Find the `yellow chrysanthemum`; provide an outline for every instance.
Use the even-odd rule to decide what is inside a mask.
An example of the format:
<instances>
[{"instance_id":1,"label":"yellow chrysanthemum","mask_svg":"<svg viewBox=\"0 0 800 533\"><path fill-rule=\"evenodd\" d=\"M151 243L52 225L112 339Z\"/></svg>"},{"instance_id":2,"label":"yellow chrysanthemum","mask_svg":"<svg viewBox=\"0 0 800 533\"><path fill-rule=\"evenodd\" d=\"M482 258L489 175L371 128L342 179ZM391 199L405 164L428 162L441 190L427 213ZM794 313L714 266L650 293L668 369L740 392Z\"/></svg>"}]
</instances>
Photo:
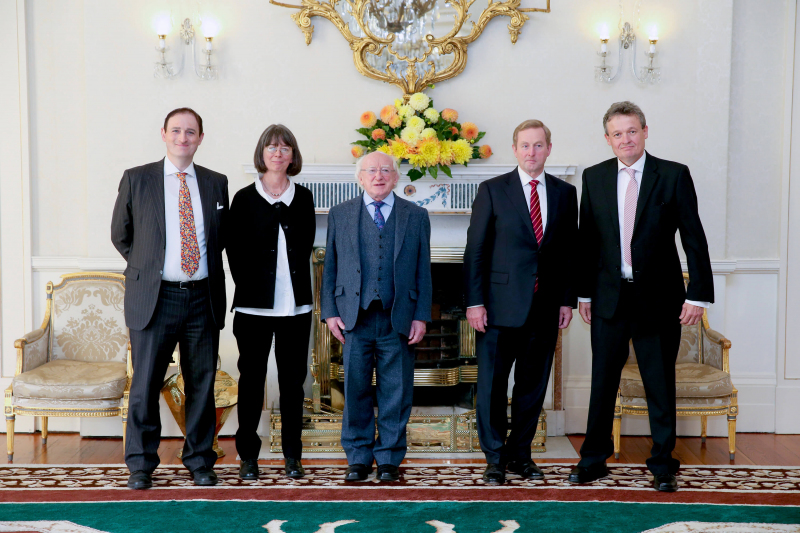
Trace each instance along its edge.
<instances>
[{"instance_id":1,"label":"yellow chrysanthemum","mask_svg":"<svg viewBox=\"0 0 800 533\"><path fill-rule=\"evenodd\" d=\"M406 119L409 117L413 116L415 113L414 109L411 106L407 105L401 105L399 109L398 110L398 114L402 119Z\"/></svg>"},{"instance_id":2,"label":"yellow chrysanthemum","mask_svg":"<svg viewBox=\"0 0 800 533\"><path fill-rule=\"evenodd\" d=\"M398 159L404 159L408 157L408 147L405 143L398 141L389 141L390 150L389 154Z\"/></svg>"},{"instance_id":3,"label":"yellow chrysanthemum","mask_svg":"<svg viewBox=\"0 0 800 533\"><path fill-rule=\"evenodd\" d=\"M464 139L459 139L453 143L453 159L455 163L459 164L463 164L467 162L471 159L472 153L472 147L469 142Z\"/></svg>"},{"instance_id":4,"label":"yellow chrysanthemum","mask_svg":"<svg viewBox=\"0 0 800 533\"><path fill-rule=\"evenodd\" d=\"M428 108L423 113L424 117L432 124L438 122L440 116L439 112L432 108Z\"/></svg>"},{"instance_id":5,"label":"yellow chrysanthemum","mask_svg":"<svg viewBox=\"0 0 800 533\"><path fill-rule=\"evenodd\" d=\"M371 111L367 111L362 114L360 118L362 126L369 128L373 127L377 123L377 118L375 114Z\"/></svg>"},{"instance_id":6,"label":"yellow chrysanthemum","mask_svg":"<svg viewBox=\"0 0 800 533\"><path fill-rule=\"evenodd\" d=\"M359 146L353 146L351 149L351 153L353 157L358 158L359 158L364 155L365 151L363 147Z\"/></svg>"},{"instance_id":7,"label":"yellow chrysanthemum","mask_svg":"<svg viewBox=\"0 0 800 533\"><path fill-rule=\"evenodd\" d=\"M430 98L423 93L419 92L411 95L409 99L409 105L417 111L421 111L425 110L428 106L430 102Z\"/></svg>"},{"instance_id":8,"label":"yellow chrysanthemum","mask_svg":"<svg viewBox=\"0 0 800 533\"><path fill-rule=\"evenodd\" d=\"M399 115L395 114L389 121L387 124L392 128L399 128L402 124L402 119Z\"/></svg>"},{"instance_id":9,"label":"yellow chrysanthemum","mask_svg":"<svg viewBox=\"0 0 800 533\"><path fill-rule=\"evenodd\" d=\"M384 153L390 155L392 155L392 151L391 147L387 144L385 144L379 147L378 147L376 151Z\"/></svg>"},{"instance_id":10,"label":"yellow chrysanthemum","mask_svg":"<svg viewBox=\"0 0 800 533\"><path fill-rule=\"evenodd\" d=\"M423 139L427 139L436 138L436 131L432 128L426 128L422 130L421 134L421 138Z\"/></svg>"},{"instance_id":11,"label":"yellow chrysanthemum","mask_svg":"<svg viewBox=\"0 0 800 533\"><path fill-rule=\"evenodd\" d=\"M472 141L478 137L479 131L478 127L474 123L470 122L465 122L462 126L461 132L460 133L463 138L469 141Z\"/></svg>"},{"instance_id":12,"label":"yellow chrysanthemum","mask_svg":"<svg viewBox=\"0 0 800 533\"><path fill-rule=\"evenodd\" d=\"M410 145L414 145L420 138L420 132L416 129L409 126L405 128L401 131L401 139L405 142Z\"/></svg>"},{"instance_id":13,"label":"yellow chrysanthemum","mask_svg":"<svg viewBox=\"0 0 800 533\"><path fill-rule=\"evenodd\" d=\"M458 112L452 109L446 108L448 109L444 109L441 113L442 118L443 118L447 121L452 122L456 122L458 119Z\"/></svg>"},{"instance_id":14,"label":"yellow chrysanthemum","mask_svg":"<svg viewBox=\"0 0 800 533\"><path fill-rule=\"evenodd\" d=\"M440 142L440 147L439 162L443 165L448 165L452 164L454 155L453 150L453 141L444 140Z\"/></svg>"},{"instance_id":15,"label":"yellow chrysanthemum","mask_svg":"<svg viewBox=\"0 0 800 533\"><path fill-rule=\"evenodd\" d=\"M402 100L398 99L395 99L394 102L394 106L399 112L399 110L402 106L403 105Z\"/></svg>"},{"instance_id":16,"label":"yellow chrysanthemum","mask_svg":"<svg viewBox=\"0 0 800 533\"><path fill-rule=\"evenodd\" d=\"M410 164L415 167L420 167L425 166L423 157L419 154L409 154L407 157Z\"/></svg>"},{"instance_id":17,"label":"yellow chrysanthemum","mask_svg":"<svg viewBox=\"0 0 800 533\"><path fill-rule=\"evenodd\" d=\"M425 127L425 122L420 116L413 115L408 118L406 122L406 126L415 130L420 134Z\"/></svg>"},{"instance_id":18,"label":"yellow chrysanthemum","mask_svg":"<svg viewBox=\"0 0 800 533\"><path fill-rule=\"evenodd\" d=\"M490 157L493 153L491 147L488 145L482 145L479 149L480 156L482 159L486 159Z\"/></svg>"},{"instance_id":19,"label":"yellow chrysanthemum","mask_svg":"<svg viewBox=\"0 0 800 533\"><path fill-rule=\"evenodd\" d=\"M422 160L424 166L433 166L437 164L439 160L440 149L438 140L434 138L429 138L421 141L417 148L418 153Z\"/></svg>"}]
</instances>

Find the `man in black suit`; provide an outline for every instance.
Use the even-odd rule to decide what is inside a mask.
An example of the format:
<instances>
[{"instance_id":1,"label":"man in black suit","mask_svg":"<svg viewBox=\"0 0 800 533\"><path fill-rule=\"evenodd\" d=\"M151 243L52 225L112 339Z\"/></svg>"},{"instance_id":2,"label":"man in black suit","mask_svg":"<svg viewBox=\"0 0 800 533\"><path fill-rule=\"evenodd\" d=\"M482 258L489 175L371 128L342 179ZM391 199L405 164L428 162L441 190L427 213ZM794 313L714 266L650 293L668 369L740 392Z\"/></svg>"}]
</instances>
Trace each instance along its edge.
<instances>
[{"instance_id":1,"label":"man in black suit","mask_svg":"<svg viewBox=\"0 0 800 533\"><path fill-rule=\"evenodd\" d=\"M226 299L222 259L224 223L229 207L227 177L193 164L193 157L203 138L202 118L190 108L179 108L167 114L161 134L167 150L166 159L124 171L111 223L112 242L126 260L125 319L130 331L133 371L128 414L126 462L131 472L128 482L130 489L145 489L152 486L152 472L159 465L158 448L160 440L159 392L176 344L180 345L180 361L186 396L186 436L182 458L196 485L215 485L217 480L212 468L217 458L212 448L215 425L215 404L213 392L220 331L224 326Z\"/></svg>"},{"instance_id":2,"label":"man in black suit","mask_svg":"<svg viewBox=\"0 0 800 533\"><path fill-rule=\"evenodd\" d=\"M512 147L519 164L513 172L482 182L474 201L464 258L465 292L468 322L477 332L478 383L477 388L477 416L479 440L488 462L482 479L488 484L504 484L506 468L524 478L539 479L545 477L531 458L531 448L547 387L559 329L569 326L576 301L572 288L573 252L577 235L578 204L575 187L544 172L545 162L552 149L550 130L539 120L527 120L514 130ZM507 393L510 370L516 361L511 409L511 432L507 435Z\"/></svg>"},{"instance_id":3,"label":"man in black suit","mask_svg":"<svg viewBox=\"0 0 800 533\"><path fill-rule=\"evenodd\" d=\"M647 464L654 476L654 488L669 493L677 489L676 474L681 463L671 456L676 437L676 406L675 365L680 341L681 325L695 325L714 298L713 281L707 243L699 215L694 185L686 165L656 158L644 151L648 130L643 112L632 102L620 102L612 105L603 118L605 136L616 157L584 170L580 215L580 259L579 306L582 319L591 326L592 362L592 384L586 438L581 449L582 459L568 478L572 483L586 483L608 475L605 460L613 454L612 429L615 401L622 369L629 355L629 343L632 339L646 393L653 446ZM688 265L690 283L686 291L675 239L676 230L680 234Z\"/></svg>"}]
</instances>

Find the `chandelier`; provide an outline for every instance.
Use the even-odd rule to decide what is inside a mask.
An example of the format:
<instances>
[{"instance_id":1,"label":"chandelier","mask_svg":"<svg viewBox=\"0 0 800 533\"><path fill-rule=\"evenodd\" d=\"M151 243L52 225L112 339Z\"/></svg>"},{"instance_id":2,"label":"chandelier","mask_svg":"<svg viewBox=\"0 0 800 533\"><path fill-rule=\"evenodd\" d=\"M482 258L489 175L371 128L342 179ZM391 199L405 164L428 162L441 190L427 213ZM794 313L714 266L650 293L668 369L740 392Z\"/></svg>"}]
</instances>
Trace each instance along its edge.
<instances>
[{"instance_id":1,"label":"chandelier","mask_svg":"<svg viewBox=\"0 0 800 533\"><path fill-rule=\"evenodd\" d=\"M370 0L366 11L368 16L383 30L394 33L401 33L409 26L413 24L419 20L436 6L436 0Z\"/></svg>"}]
</instances>

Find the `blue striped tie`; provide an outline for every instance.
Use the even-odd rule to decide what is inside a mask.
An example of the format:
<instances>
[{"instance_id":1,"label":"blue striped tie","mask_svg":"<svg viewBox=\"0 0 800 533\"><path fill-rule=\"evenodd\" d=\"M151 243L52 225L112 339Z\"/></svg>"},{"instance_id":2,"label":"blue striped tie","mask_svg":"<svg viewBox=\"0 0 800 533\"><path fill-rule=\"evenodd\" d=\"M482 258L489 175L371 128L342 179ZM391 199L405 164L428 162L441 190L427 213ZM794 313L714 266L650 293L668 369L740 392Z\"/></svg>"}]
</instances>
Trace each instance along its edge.
<instances>
[{"instance_id":1,"label":"blue striped tie","mask_svg":"<svg viewBox=\"0 0 800 533\"><path fill-rule=\"evenodd\" d=\"M385 224L385 220L380 208L386 203L379 201L375 201L370 204L375 206L374 222L379 230L382 230Z\"/></svg>"}]
</instances>

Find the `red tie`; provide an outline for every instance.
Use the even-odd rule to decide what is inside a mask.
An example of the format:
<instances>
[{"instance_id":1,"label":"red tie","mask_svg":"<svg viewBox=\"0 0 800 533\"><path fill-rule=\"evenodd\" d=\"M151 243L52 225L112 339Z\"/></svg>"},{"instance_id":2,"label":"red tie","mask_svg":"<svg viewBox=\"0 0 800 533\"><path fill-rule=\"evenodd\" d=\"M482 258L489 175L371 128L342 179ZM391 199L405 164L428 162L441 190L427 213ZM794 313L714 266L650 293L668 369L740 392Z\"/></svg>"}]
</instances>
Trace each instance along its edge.
<instances>
[{"instance_id":1,"label":"red tie","mask_svg":"<svg viewBox=\"0 0 800 533\"><path fill-rule=\"evenodd\" d=\"M538 180L531 180L530 214L532 225L538 245L541 245L543 234L543 227L539 197L537 189ZM537 274L534 290L535 293L538 289L538 276Z\"/></svg>"}]
</instances>

